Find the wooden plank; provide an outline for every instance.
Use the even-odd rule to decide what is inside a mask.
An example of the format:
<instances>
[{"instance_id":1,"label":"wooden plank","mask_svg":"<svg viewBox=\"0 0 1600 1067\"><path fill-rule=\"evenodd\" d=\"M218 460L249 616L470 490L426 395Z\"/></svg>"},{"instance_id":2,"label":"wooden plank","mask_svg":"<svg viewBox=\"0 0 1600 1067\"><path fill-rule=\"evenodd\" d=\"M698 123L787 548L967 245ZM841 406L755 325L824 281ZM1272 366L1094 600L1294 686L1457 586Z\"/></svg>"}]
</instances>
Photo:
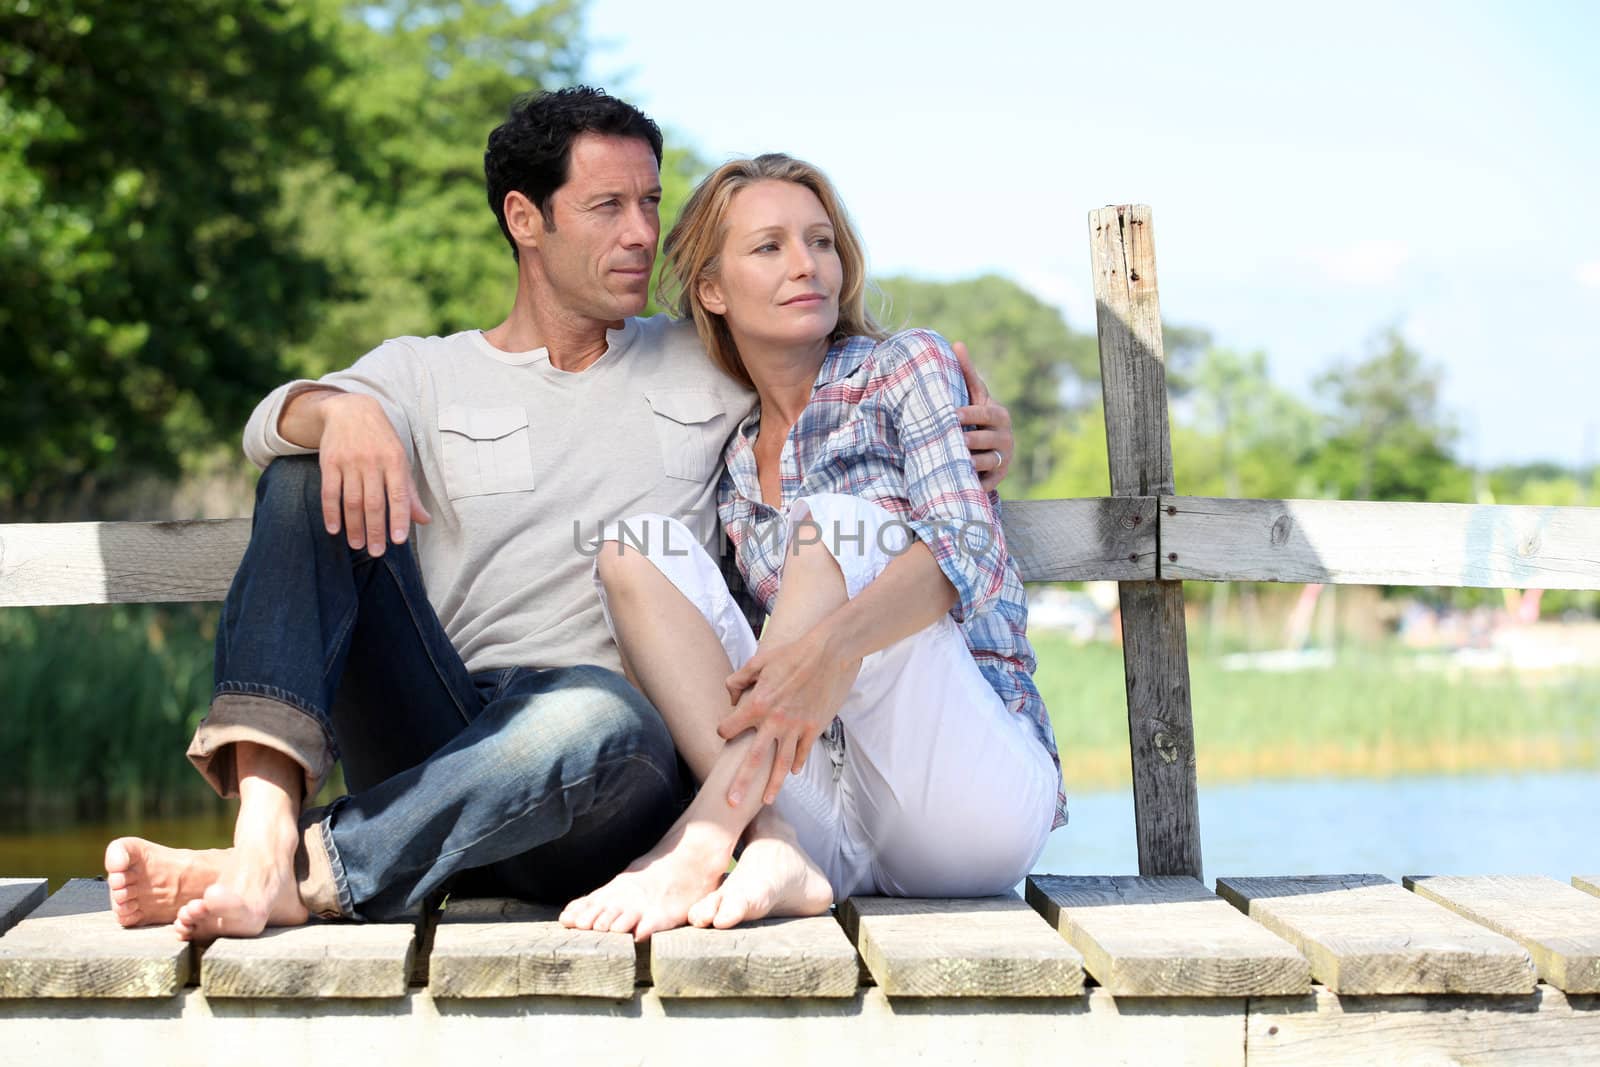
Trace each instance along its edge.
<instances>
[{"instance_id":1,"label":"wooden plank","mask_svg":"<svg viewBox=\"0 0 1600 1067\"><path fill-rule=\"evenodd\" d=\"M1330 1064L1492 1064L1498 1067L1592 1066L1600 1045L1600 1013L1588 997L1574 1001L1550 986L1539 986L1530 996L1341 996L1319 987L1311 997L1252 1000L1248 1004L1245 1059L1253 1067L1325 1067Z\"/></svg>"},{"instance_id":2,"label":"wooden plank","mask_svg":"<svg viewBox=\"0 0 1600 1067\"><path fill-rule=\"evenodd\" d=\"M0 998L125 997L169 997L177 994L188 980L192 967L191 944L178 940L169 926L121 929L110 911L109 891L103 881L74 878L0 939Z\"/></svg>"},{"instance_id":3,"label":"wooden plank","mask_svg":"<svg viewBox=\"0 0 1600 1067\"><path fill-rule=\"evenodd\" d=\"M1600 900L1570 885L1543 876L1407 876L1402 883L1410 890L1518 942L1530 954L1541 978L1570 994L1600 993Z\"/></svg>"},{"instance_id":4,"label":"wooden plank","mask_svg":"<svg viewBox=\"0 0 1600 1067\"><path fill-rule=\"evenodd\" d=\"M1572 883L1577 888L1593 895L1600 896L1600 875L1592 875L1590 876L1573 876Z\"/></svg>"},{"instance_id":5,"label":"wooden plank","mask_svg":"<svg viewBox=\"0 0 1600 1067\"><path fill-rule=\"evenodd\" d=\"M1140 581L1119 583L1137 843L1140 875L1202 875L1193 729L1182 586L1178 582ZM1175 494L1169 434L1162 334L1151 213L1147 206L1108 206L1089 215L1100 358L1112 495L1119 497L1168 496Z\"/></svg>"},{"instance_id":6,"label":"wooden plank","mask_svg":"<svg viewBox=\"0 0 1600 1067\"><path fill-rule=\"evenodd\" d=\"M1600 508L1267 499L1253 500L1166 496L1160 501L1162 578L1219 581L1264 581L1476 587L1600 589Z\"/></svg>"},{"instance_id":7,"label":"wooden plank","mask_svg":"<svg viewBox=\"0 0 1600 1067\"><path fill-rule=\"evenodd\" d=\"M1128 580L1155 580L1157 544L1156 497L1142 496L1023 501L1004 501L1003 526L1008 550L1017 562L1024 581Z\"/></svg>"},{"instance_id":8,"label":"wooden plank","mask_svg":"<svg viewBox=\"0 0 1600 1067\"><path fill-rule=\"evenodd\" d=\"M47 895L47 881L43 879L15 878L0 878L0 935L2 935L45 900Z\"/></svg>"},{"instance_id":9,"label":"wooden plank","mask_svg":"<svg viewBox=\"0 0 1600 1067\"><path fill-rule=\"evenodd\" d=\"M204 950L201 960L201 988L210 998L374 998L403 996L408 988L416 941L416 929L414 923L335 923L314 921L302 926L270 929L257 937L245 939L219 938Z\"/></svg>"},{"instance_id":10,"label":"wooden plank","mask_svg":"<svg viewBox=\"0 0 1600 1067\"><path fill-rule=\"evenodd\" d=\"M1026 883L1028 902L1084 956L1086 970L1103 986L1118 996L1267 996L1305 994L1311 990L1310 962L1289 944L1228 905L1197 880L1189 877L1071 877L1034 875Z\"/></svg>"},{"instance_id":11,"label":"wooden plank","mask_svg":"<svg viewBox=\"0 0 1600 1067\"><path fill-rule=\"evenodd\" d=\"M249 537L250 519L155 522L0 524L0 607L100 603L205 601L222 600L241 560Z\"/></svg>"},{"instance_id":12,"label":"wooden plank","mask_svg":"<svg viewBox=\"0 0 1600 1067\"><path fill-rule=\"evenodd\" d=\"M1479 993L1490 994L1529 993L1537 978L1529 955L1514 942L1416 895L1380 875L1354 874L1304 877L1218 878L1216 887L1222 897L1298 948L1311 962L1313 976L1335 992L1346 994Z\"/></svg>"},{"instance_id":13,"label":"wooden plank","mask_svg":"<svg viewBox=\"0 0 1600 1067\"><path fill-rule=\"evenodd\" d=\"M656 934L650 940L650 966L655 992L663 998L751 997L852 997L857 991L857 962L854 950L832 916L762 920L726 930L687 927Z\"/></svg>"},{"instance_id":14,"label":"wooden plank","mask_svg":"<svg viewBox=\"0 0 1600 1067\"><path fill-rule=\"evenodd\" d=\"M631 935L567 929L555 920L560 909L511 900L473 899L449 901L434 932L428 988L439 998L480 998L541 995L626 999L634 996L636 980L636 951Z\"/></svg>"},{"instance_id":15,"label":"wooden plank","mask_svg":"<svg viewBox=\"0 0 1600 1067\"><path fill-rule=\"evenodd\" d=\"M840 907L840 917L878 986L891 996L1010 997L1075 997L1083 990L1083 960L1078 951L1068 944L1024 902L1012 896L971 899L915 899L853 896Z\"/></svg>"}]
</instances>

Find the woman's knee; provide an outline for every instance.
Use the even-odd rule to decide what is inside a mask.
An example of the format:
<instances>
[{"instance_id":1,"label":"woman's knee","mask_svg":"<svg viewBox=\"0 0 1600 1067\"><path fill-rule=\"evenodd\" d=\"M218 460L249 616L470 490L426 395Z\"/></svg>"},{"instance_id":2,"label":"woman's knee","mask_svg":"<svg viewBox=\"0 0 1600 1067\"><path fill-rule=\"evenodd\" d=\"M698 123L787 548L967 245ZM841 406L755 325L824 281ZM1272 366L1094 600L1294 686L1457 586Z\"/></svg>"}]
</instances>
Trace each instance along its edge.
<instances>
[{"instance_id":1,"label":"woman's knee","mask_svg":"<svg viewBox=\"0 0 1600 1067\"><path fill-rule=\"evenodd\" d=\"M648 556L637 547L625 541L617 540L601 541L596 559L596 573L610 595L622 595L638 588L640 582L648 578L655 568Z\"/></svg>"},{"instance_id":2,"label":"woman's knee","mask_svg":"<svg viewBox=\"0 0 1600 1067\"><path fill-rule=\"evenodd\" d=\"M680 520L660 514L648 513L623 519L605 526L597 540L596 567L598 575L609 591L629 588L640 579L659 572L661 561L705 552L690 530Z\"/></svg>"},{"instance_id":3,"label":"woman's knee","mask_svg":"<svg viewBox=\"0 0 1600 1067\"><path fill-rule=\"evenodd\" d=\"M784 578L790 577L789 567L798 564L797 570L810 578L831 581L838 577L849 597L854 597L908 547L911 537L907 525L875 501L853 496L829 493L806 496L797 501L799 517L791 527Z\"/></svg>"}]
</instances>

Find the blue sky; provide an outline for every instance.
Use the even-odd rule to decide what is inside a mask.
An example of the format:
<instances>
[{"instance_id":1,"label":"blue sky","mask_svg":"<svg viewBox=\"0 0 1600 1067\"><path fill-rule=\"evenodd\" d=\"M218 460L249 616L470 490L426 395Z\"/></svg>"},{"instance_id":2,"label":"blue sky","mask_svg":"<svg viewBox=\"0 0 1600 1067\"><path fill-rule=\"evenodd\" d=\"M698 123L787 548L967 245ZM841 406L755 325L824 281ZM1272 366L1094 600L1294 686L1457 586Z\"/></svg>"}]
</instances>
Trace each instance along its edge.
<instances>
[{"instance_id":1,"label":"blue sky","mask_svg":"<svg viewBox=\"0 0 1600 1067\"><path fill-rule=\"evenodd\" d=\"M1600 62L1600 2L1472 3L1026 3L1019 0L892 5L826 0L780 6L716 0L672 5L638 0L592 0L590 78L631 99L710 160L774 149L807 157L832 175L865 235L874 272L952 279L999 271L1060 306L1076 329L1093 330L1086 216L1108 202L1153 205L1164 318L1211 329L1220 345L1266 351L1276 379L1306 396L1311 378L1334 359L1357 357L1391 324L1446 371L1445 402L1463 428L1462 458L1487 463L1600 458L1600 370Z\"/></svg>"}]
</instances>

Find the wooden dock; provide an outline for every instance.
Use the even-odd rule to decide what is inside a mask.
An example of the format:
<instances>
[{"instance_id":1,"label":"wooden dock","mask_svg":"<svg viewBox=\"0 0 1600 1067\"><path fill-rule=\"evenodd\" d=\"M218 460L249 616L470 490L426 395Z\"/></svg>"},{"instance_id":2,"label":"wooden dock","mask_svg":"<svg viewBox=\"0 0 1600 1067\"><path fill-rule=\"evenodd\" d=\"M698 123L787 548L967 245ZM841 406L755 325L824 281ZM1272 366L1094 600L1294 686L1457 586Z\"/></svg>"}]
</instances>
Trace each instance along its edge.
<instances>
[{"instance_id":1,"label":"wooden dock","mask_svg":"<svg viewBox=\"0 0 1600 1067\"><path fill-rule=\"evenodd\" d=\"M0 878L0 1063L282 1064L340 1049L362 1062L436 1062L469 1049L476 1063L702 1063L708 1053L747 1046L769 1064L1028 1063L1047 1056L1088 1063L1313 1064L1370 1062L1592 1064L1600 1057L1600 894L1594 878L1408 877L1401 883L1363 874L1295 878L1221 877L1215 893L1191 877L1030 877L1024 899L938 900L852 898L827 917L767 921L730 931L678 929L637 947L627 935L564 930L549 910L511 901L459 900L417 924L319 923L201 947L178 941L168 928L117 928L103 881L76 879L46 899L42 880Z\"/></svg>"},{"instance_id":2,"label":"wooden dock","mask_svg":"<svg viewBox=\"0 0 1600 1067\"><path fill-rule=\"evenodd\" d=\"M1150 208L1113 205L1089 215L1112 496L1005 504L1005 537L1026 581L1119 581L1139 876L1029 878L1025 900L845 900L830 917L765 922L732 931L672 930L639 951L627 936L565 931L548 910L510 901L458 901L414 924L319 924L196 949L165 929L118 929L102 882L77 879L47 899L40 879L0 879L0 1064L253 1064L467 1062L706 1065L708 1057L811 1066L1076 1062L1091 1064L1600 1064L1600 873L1552 878L1337 875L1203 880L1183 580L1600 589L1600 508L1183 497L1174 484ZM247 543L249 519L205 522L0 524L0 606L222 600Z\"/></svg>"}]
</instances>

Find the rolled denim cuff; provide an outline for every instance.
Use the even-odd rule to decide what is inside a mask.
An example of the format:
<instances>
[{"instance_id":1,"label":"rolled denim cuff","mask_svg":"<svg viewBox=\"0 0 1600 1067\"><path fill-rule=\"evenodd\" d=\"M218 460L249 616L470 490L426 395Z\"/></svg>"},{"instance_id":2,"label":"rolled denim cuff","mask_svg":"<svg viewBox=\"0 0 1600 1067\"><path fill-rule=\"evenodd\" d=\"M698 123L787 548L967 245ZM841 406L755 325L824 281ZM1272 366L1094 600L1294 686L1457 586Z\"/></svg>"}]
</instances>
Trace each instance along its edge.
<instances>
[{"instance_id":1,"label":"rolled denim cuff","mask_svg":"<svg viewBox=\"0 0 1600 1067\"><path fill-rule=\"evenodd\" d=\"M324 919L352 919L341 907L339 888L334 871L327 839L326 806L303 811L300 821L300 839L295 859L295 873L298 894L304 907L314 916Z\"/></svg>"},{"instance_id":2,"label":"rolled denim cuff","mask_svg":"<svg viewBox=\"0 0 1600 1067\"><path fill-rule=\"evenodd\" d=\"M206 717L199 723L186 755L222 798L238 796L238 775L235 745L241 742L254 743L287 755L304 769L305 799L316 795L333 766L333 754L321 724L314 717L293 706L273 699L249 694L227 693L215 697Z\"/></svg>"}]
</instances>

